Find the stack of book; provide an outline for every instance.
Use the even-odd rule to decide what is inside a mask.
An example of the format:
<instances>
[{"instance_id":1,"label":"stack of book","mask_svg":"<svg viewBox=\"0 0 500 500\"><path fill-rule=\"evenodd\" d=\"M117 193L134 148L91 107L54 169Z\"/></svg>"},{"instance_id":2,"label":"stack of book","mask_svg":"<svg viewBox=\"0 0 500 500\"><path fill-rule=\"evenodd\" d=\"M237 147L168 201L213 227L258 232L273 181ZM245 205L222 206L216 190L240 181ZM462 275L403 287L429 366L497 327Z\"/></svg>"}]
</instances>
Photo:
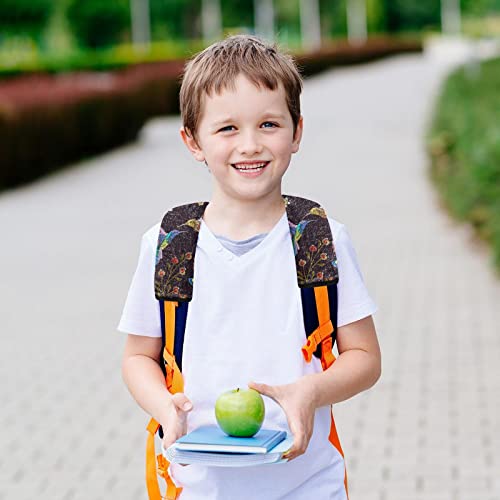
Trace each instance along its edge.
<instances>
[{"instance_id":1,"label":"stack of book","mask_svg":"<svg viewBox=\"0 0 500 500\"><path fill-rule=\"evenodd\" d=\"M267 429L262 429L252 437L233 437L226 435L218 426L202 426L182 437L167 449L162 449L164 456L169 462L183 464L201 464L209 466L232 467L238 467L286 462L282 455L292 447L293 438L284 431Z\"/></svg>"}]
</instances>

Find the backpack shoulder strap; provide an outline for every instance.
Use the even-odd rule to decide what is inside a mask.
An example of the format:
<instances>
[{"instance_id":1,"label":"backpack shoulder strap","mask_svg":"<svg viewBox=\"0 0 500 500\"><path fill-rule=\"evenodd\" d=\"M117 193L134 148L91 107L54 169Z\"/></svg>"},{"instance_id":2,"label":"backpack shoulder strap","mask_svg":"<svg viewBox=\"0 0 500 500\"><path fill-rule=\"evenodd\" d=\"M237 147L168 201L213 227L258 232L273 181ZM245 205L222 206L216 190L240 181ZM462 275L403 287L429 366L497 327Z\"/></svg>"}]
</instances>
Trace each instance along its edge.
<instances>
[{"instance_id":1,"label":"backpack shoulder strap","mask_svg":"<svg viewBox=\"0 0 500 500\"><path fill-rule=\"evenodd\" d=\"M302 198L286 196L288 218L296 261L298 284L301 290L302 305L305 329L307 340L301 351L306 362L310 362L313 355L320 358L323 370L327 369L335 362L335 357L332 351L336 338L338 301L337 289L338 277L338 269L332 234L326 213L323 208L313 201ZM341 446L332 410L329 437L329 441L344 458L344 453ZM348 497L347 473L345 469L344 476L344 485L347 498Z\"/></svg>"},{"instance_id":2,"label":"backpack shoulder strap","mask_svg":"<svg viewBox=\"0 0 500 500\"><path fill-rule=\"evenodd\" d=\"M313 355L321 359L324 368L331 365L334 361L330 355L336 336L338 267L331 229L326 212L317 202L304 198L286 195L284 196L296 264L298 285L301 290L302 308L307 341L302 350L305 359L308 363Z\"/></svg>"},{"instance_id":3,"label":"backpack shoulder strap","mask_svg":"<svg viewBox=\"0 0 500 500\"><path fill-rule=\"evenodd\" d=\"M208 202L197 202L172 208L162 219L157 244L154 282L155 296L159 304L162 333L163 361L162 369L165 376L167 389L172 393L183 392L182 363L182 353L188 304L192 297L194 260L201 220ZM159 423L152 418L147 426L148 434L146 453L146 481L149 500L177 499L183 489L176 486L168 472L169 463L161 453L156 455L154 441L154 436L158 431L161 439L163 433ZM164 478L167 488L165 497L161 495L158 480L158 475Z\"/></svg>"},{"instance_id":4,"label":"backpack shoulder strap","mask_svg":"<svg viewBox=\"0 0 500 500\"><path fill-rule=\"evenodd\" d=\"M154 283L155 287L155 295L158 300L184 302L189 302L192 298L194 263L196 248L202 217L208 202L196 202L172 208L163 218L160 228L157 246Z\"/></svg>"},{"instance_id":5,"label":"backpack shoulder strap","mask_svg":"<svg viewBox=\"0 0 500 500\"><path fill-rule=\"evenodd\" d=\"M335 284L338 280L337 262L335 253L330 225L325 210L317 203L311 200L294 196L284 195L289 226L296 263L298 286L301 288Z\"/></svg>"}]
</instances>

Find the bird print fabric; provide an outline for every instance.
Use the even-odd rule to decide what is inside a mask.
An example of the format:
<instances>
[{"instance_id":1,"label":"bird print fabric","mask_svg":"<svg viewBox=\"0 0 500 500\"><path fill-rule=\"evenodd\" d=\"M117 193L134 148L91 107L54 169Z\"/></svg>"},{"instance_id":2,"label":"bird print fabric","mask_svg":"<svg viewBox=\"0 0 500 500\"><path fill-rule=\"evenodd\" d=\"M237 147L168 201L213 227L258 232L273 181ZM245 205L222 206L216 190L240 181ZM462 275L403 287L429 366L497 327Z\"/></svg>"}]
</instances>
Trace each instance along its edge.
<instances>
[{"instance_id":1,"label":"bird print fabric","mask_svg":"<svg viewBox=\"0 0 500 500\"><path fill-rule=\"evenodd\" d=\"M194 261L198 236L200 230L202 217L208 202L197 202L176 207L171 210L164 216L159 234L156 255L155 280L155 296L159 300L191 301L194 281ZM296 261L297 281L299 287L307 287L333 284L338 281L338 270L331 230L325 210L315 202L304 198L284 195L283 200L286 208L293 252Z\"/></svg>"}]
</instances>

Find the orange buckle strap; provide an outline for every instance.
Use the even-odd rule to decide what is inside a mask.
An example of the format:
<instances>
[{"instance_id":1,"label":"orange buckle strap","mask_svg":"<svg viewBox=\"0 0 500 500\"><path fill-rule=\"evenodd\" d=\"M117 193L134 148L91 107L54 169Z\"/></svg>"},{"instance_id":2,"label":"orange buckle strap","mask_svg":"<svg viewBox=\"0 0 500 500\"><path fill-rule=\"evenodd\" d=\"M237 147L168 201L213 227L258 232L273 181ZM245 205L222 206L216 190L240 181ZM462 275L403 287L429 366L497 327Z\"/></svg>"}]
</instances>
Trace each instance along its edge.
<instances>
[{"instance_id":1,"label":"orange buckle strap","mask_svg":"<svg viewBox=\"0 0 500 500\"><path fill-rule=\"evenodd\" d=\"M309 363L311 361L313 354L319 345L330 336L334 329L331 320L330 320L325 323L321 325L308 336L306 344L301 349L305 360Z\"/></svg>"},{"instance_id":2,"label":"orange buckle strap","mask_svg":"<svg viewBox=\"0 0 500 500\"><path fill-rule=\"evenodd\" d=\"M159 427L159 423L152 418L147 426L148 436L146 450L146 481L149 500L177 500L183 488L176 487L168 472L169 463L161 453L155 457L155 451L154 436ZM162 497L160 490L158 480L158 474L165 479L167 487L166 495ZM158 467L155 466L157 460Z\"/></svg>"},{"instance_id":3,"label":"orange buckle strap","mask_svg":"<svg viewBox=\"0 0 500 500\"><path fill-rule=\"evenodd\" d=\"M179 496L182 491L182 487L177 487L173 481L168 473L169 462L165 458L162 454L157 455L158 467L158 474L165 479L167 486L167 490L165 498L167 500L175 500L179 498Z\"/></svg>"},{"instance_id":4,"label":"orange buckle strap","mask_svg":"<svg viewBox=\"0 0 500 500\"><path fill-rule=\"evenodd\" d=\"M175 356L170 353L165 346L163 353L163 356L165 364L166 370L166 381L167 389L173 394L183 391L183 379L182 374L175 360Z\"/></svg>"},{"instance_id":5,"label":"orange buckle strap","mask_svg":"<svg viewBox=\"0 0 500 500\"><path fill-rule=\"evenodd\" d=\"M169 353L165 346L163 353L163 357L166 370L166 384L168 389L170 390L173 384L174 373L176 365L175 356Z\"/></svg>"},{"instance_id":6,"label":"orange buckle strap","mask_svg":"<svg viewBox=\"0 0 500 500\"><path fill-rule=\"evenodd\" d=\"M332 351L333 345L332 338L328 336L321 344L322 355L321 356L321 362L323 370L327 369L335 362L336 358Z\"/></svg>"}]
</instances>

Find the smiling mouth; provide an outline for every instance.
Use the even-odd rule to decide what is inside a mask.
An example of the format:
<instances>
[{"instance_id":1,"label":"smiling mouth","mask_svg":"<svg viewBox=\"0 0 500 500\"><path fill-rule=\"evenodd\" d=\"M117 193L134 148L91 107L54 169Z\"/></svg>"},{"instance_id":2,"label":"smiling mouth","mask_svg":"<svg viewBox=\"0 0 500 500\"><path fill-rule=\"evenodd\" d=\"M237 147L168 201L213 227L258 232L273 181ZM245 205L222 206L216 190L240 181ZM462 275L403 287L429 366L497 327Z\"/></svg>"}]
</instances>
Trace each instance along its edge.
<instances>
[{"instance_id":1,"label":"smiling mouth","mask_svg":"<svg viewBox=\"0 0 500 500\"><path fill-rule=\"evenodd\" d=\"M256 171L260 170L266 167L270 162L271 161L266 161L264 162L257 162L245 164L246 163L232 164L231 165L232 167L240 171L245 171L249 172Z\"/></svg>"}]
</instances>

